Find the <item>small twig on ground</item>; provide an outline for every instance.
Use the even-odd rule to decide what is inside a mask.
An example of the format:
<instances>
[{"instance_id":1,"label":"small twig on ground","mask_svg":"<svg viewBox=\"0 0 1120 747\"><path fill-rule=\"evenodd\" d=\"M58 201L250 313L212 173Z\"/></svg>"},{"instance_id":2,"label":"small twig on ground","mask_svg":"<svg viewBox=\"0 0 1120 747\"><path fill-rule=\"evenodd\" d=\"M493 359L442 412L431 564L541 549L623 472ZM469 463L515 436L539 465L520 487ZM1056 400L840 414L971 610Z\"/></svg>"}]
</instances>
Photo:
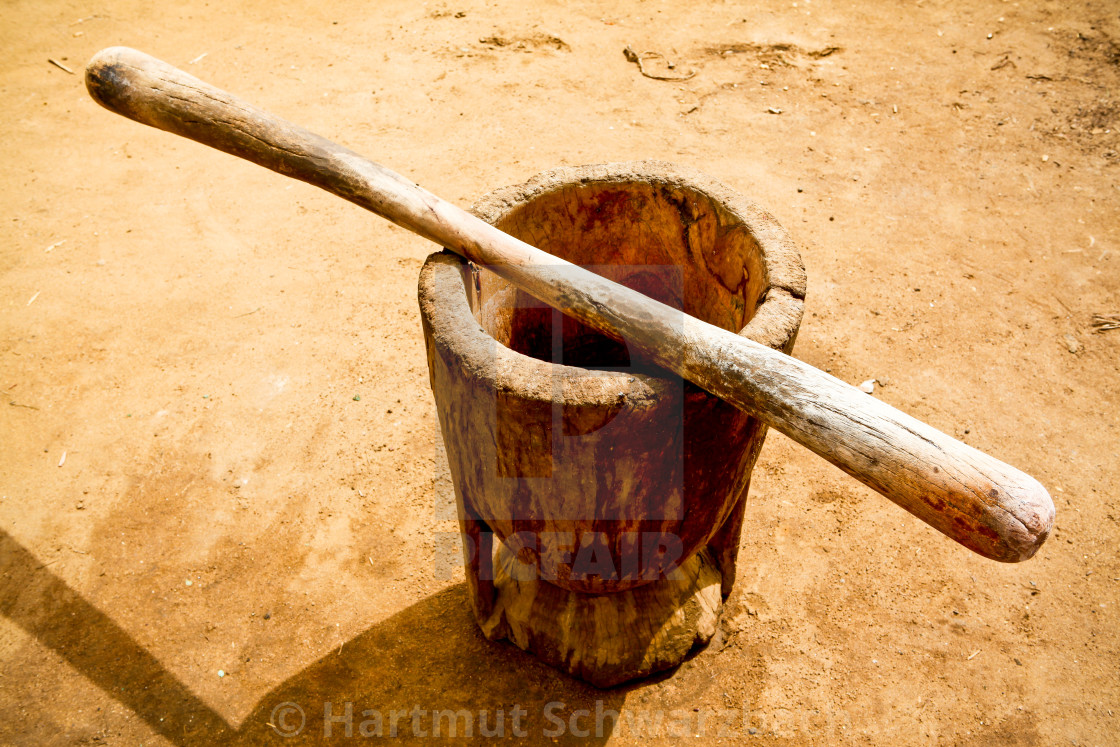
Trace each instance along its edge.
<instances>
[{"instance_id":1,"label":"small twig on ground","mask_svg":"<svg viewBox=\"0 0 1120 747\"><path fill-rule=\"evenodd\" d=\"M647 52L640 54L636 53L631 47L627 46L623 51L624 55L628 61L632 62L638 65L640 73L645 77L656 80L669 81L683 81L688 80L696 75L695 69L686 75L674 76L665 76L651 73L646 71L644 64L644 60L655 59L659 59L666 60L667 65L671 70L676 66L672 63L668 62L662 53L655 52Z\"/></svg>"},{"instance_id":2,"label":"small twig on ground","mask_svg":"<svg viewBox=\"0 0 1120 747\"><path fill-rule=\"evenodd\" d=\"M48 58L48 62L52 64L66 72L72 75L76 73L73 70L64 64L52 58Z\"/></svg>"},{"instance_id":3,"label":"small twig on ground","mask_svg":"<svg viewBox=\"0 0 1120 747\"><path fill-rule=\"evenodd\" d=\"M1094 332L1099 333L1111 330L1120 329L1120 313L1115 314L1094 314L1091 325Z\"/></svg>"}]
</instances>

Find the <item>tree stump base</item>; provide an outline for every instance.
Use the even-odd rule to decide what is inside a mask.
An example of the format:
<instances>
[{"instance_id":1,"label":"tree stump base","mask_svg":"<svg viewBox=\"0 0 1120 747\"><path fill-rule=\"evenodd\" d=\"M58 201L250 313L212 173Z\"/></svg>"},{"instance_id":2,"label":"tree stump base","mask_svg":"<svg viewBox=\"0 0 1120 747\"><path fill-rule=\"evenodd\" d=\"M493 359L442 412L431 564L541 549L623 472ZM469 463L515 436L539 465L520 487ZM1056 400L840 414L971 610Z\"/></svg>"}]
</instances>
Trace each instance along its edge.
<instances>
[{"instance_id":1,"label":"tree stump base","mask_svg":"<svg viewBox=\"0 0 1120 747\"><path fill-rule=\"evenodd\" d=\"M503 543L498 543L495 568L493 609L489 617L477 619L488 640L506 639L549 665L603 689L672 668L680 664L694 648L705 645L715 633L722 610L721 572L707 549L692 556L662 579L627 591L598 595L567 590L537 578L536 567L521 562Z\"/></svg>"}]
</instances>

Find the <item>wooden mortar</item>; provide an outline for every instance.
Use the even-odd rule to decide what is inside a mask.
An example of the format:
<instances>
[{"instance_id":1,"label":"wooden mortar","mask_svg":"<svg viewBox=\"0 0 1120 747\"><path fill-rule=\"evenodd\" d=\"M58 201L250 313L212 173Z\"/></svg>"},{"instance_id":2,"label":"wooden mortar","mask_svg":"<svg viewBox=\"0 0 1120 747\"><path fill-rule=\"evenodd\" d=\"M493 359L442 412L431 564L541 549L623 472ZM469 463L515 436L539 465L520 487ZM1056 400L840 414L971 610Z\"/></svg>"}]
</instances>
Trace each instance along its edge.
<instances>
[{"instance_id":1,"label":"wooden mortar","mask_svg":"<svg viewBox=\"0 0 1120 747\"><path fill-rule=\"evenodd\" d=\"M430 255L420 275L419 294L431 379L461 520L468 582L477 619L491 637L509 637L540 655L542 628L556 628L554 606L607 604L651 622L647 638L664 634L665 621L707 587L699 629L689 636L674 630L675 649L660 662L649 661L650 640L603 640L610 632L584 619L588 644L551 662L599 685L643 675L648 665L675 666L696 640L707 641L718 618L719 599L731 591L750 475L767 430L759 420L674 375L631 356L624 346L548 308L504 280L447 251ZM563 259L581 264L696 317L789 354L802 316L805 276L799 255L785 232L767 212L706 176L661 161L559 169L487 195L472 211L500 229ZM595 666L604 648L633 649L629 662ZM494 567L491 532L505 542L506 557ZM664 590L638 589L651 584L679 590L666 602ZM531 592L538 608L524 601Z\"/></svg>"}]
</instances>

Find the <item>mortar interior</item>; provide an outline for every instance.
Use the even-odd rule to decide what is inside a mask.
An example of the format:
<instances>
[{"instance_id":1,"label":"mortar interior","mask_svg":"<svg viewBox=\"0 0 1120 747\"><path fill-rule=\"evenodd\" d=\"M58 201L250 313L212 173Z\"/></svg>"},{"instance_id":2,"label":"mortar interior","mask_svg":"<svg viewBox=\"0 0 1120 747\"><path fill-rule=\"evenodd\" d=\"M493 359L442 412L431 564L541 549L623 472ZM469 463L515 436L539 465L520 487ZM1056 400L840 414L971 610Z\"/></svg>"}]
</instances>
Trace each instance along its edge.
<instances>
[{"instance_id":1,"label":"mortar interior","mask_svg":"<svg viewBox=\"0 0 1120 747\"><path fill-rule=\"evenodd\" d=\"M558 257L580 265L700 319L738 333L752 317L767 285L760 247L747 228L704 193L680 184L649 181L612 182L569 183L516 206L495 224L500 229ZM540 360L585 368L644 367L641 360L632 360L627 347L570 318L562 317L562 343L553 340L554 311L491 272L479 273L479 303L474 314L482 327L502 345Z\"/></svg>"}]
</instances>

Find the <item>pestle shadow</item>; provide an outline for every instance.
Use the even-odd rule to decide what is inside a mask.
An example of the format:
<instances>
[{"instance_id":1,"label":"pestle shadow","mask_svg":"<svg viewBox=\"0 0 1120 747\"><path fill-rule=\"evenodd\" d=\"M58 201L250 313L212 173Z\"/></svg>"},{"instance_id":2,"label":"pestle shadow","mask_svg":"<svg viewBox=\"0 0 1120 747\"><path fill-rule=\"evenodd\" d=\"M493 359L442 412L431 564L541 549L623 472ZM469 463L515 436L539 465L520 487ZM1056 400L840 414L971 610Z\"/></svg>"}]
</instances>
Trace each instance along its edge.
<instances>
[{"instance_id":1,"label":"pestle shadow","mask_svg":"<svg viewBox=\"0 0 1120 747\"><path fill-rule=\"evenodd\" d=\"M605 692L565 676L509 644L486 641L471 616L465 583L447 588L378 623L269 691L240 726L231 726L116 623L50 572L33 554L0 529L0 612L57 654L108 695L133 711L154 731L175 745L321 744L380 737L406 743L453 737L485 741L551 740L559 743L600 744L610 736L613 720L631 686Z\"/></svg>"},{"instance_id":2,"label":"pestle shadow","mask_svg":"<svg viewBox=\"0 0 1120 747\"><path fill-rule=\"evenodd\" d=\"M229 725L162 665L154 656L135 642L126 631L48 570L35 556L4 531L0 529L0 612L62 658L104 692L142 717L154 731L177 745L228 742L234 733Z\"/></svg>"}]
</instances>

